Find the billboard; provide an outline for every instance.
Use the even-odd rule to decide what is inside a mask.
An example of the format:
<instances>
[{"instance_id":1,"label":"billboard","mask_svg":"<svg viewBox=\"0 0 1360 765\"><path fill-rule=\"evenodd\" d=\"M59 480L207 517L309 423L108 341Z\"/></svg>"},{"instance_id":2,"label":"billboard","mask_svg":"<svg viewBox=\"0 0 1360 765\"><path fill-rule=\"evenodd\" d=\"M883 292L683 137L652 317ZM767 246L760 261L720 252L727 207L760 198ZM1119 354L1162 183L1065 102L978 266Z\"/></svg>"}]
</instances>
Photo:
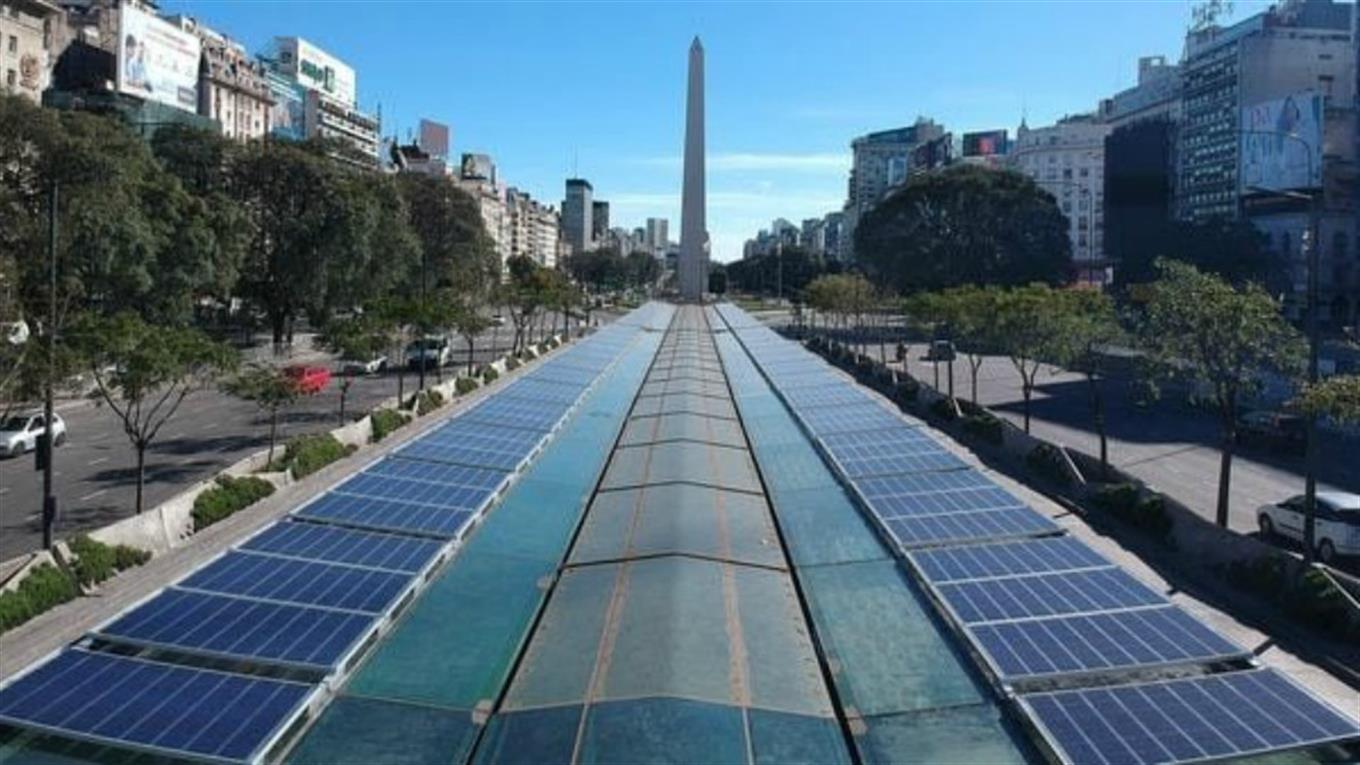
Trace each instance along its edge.
<instances>
[{"instance_id":1,"label":"billboard","mask_svg":"<svg viewBox=\"0 0 1360 765\"><path fill-rule=\"evenodd\" d=\"M434 158L447 158L449 153L449 144L450 140L449 127L444 124L421 118L419 125L419 148Z\"/></svg>"},{"instance_id":2,"label":"billboard","mask_svg":"<svg viewBox=\"0 0 1360 765\"><path fill-rule=\"evenodd\" d=\"M305 109L306 105L306 92L304 88L285 76L274 72L266 72L266 81L274 102L270 109L270 117L269 122L271 135L289 140L301 141L306 139Z\"/></svg>"},{"instance_id":3,"label":"billboard","mask_svg":"<svg viewBox=\"0 0 1360 765\"><path fill-rule=\"evenodd\" d=\"M962 138L962 156L967 157L987 157L1003 155L1008 152L1008 137L1006 129L979 132L965 133Z\"/></svg>"},{"instance_id":4,"label":"billboard","mask_svg":"<svg viewBox=\"0 0 1360 765\"><path fill-rule=\"evenodd\" d=\"M1279 99L1244 108L1242 112L1241 161L1240 175L1242 191L1249 194L1252 189L1282 190L1316 188L1321 186L1322 146L1322 97L1317 93L1304 91Z\"/></svg>"},{"instance_id":5,"label":"billboard","mask_svg":"<svg viewBox=\"0 0 1360 765\"><path fill-rule=\"evenodd\" d=\"M280 64L302 85L326 94L350 107L356 105L356 74L350 66L303 39L294 37L275 38Z\"/></svg>"},{"instance_id":6,"label":"billboard","mask_svg":"<svg viewBox=\"0 0 1360 765\"><path fill-rule=\"evenodd\" d=\"M193 112L198 112L198 88L201 48L198 36L180 29L128 3L122 3L119 15L118 59L116 85L119 92Z\"/></svg>"},{"instance_id":7,"label":"billboard","mask_svg":"<svg viewBox=\"0 0 1360 765\"><path fill-rule=\"evenodd\" d=\"M461 178L465 180L484 180L495 181L495 167L489 155L484 154L464 153L461 158L460 171Z\"/></svg>"}]
</instances>

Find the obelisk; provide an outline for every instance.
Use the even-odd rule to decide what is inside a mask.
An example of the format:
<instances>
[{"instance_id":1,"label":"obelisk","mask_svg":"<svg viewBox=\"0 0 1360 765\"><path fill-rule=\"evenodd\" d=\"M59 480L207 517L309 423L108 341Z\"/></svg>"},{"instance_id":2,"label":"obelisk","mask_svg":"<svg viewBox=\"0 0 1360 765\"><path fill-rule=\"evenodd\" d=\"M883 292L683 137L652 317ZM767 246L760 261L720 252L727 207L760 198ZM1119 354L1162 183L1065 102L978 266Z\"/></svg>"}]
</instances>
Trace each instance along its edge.
<instances>
[{"instance_id":1,"label":"obelisk","mask_svg":"<svg viewBox=\"0 0 1360 765\"><path fill-rule=\"evenodd\" d=\"M677 266L681 299L700 302L705 291L708 270L709 242L706 227L704 87L704 50L697 35L689 51L682 201L680 251Z\"/></svg>"}]
</instances>

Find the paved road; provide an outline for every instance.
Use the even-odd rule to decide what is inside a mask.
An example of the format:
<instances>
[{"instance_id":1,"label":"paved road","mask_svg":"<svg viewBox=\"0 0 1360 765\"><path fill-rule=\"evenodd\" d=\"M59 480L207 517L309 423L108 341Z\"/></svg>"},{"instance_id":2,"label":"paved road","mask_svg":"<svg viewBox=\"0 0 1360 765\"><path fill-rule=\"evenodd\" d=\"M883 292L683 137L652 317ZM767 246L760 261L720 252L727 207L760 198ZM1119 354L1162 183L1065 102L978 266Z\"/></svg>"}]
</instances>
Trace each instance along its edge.
<instances>
[{"instance_id":1,"label":"paved road","mask_svg":"<svg viewBox=\"0 0 1360 765\"><path fill-rule=\"evenodd\" d=\"M86 400L64 401L58 408L71 433L66 444L55 451L54 480L59 509L58 538L98 528L132 514L135 501L135 455L115 414ZM254 405L212 389L189 395L148 452L144 505L149 508L267 445L267 420ZM41 545L41 473L35 471L32 455L0 461L0 562L36 549ZM280 441L295 435L332 429L338 426L339 387L334 381L324 392L304 399L282 419ZM347 395L347 419L357 418L381 401L397 393L397 376L391 372L357 379ZM484 363L508 351L514 329L507 326L495 332L496 349L491 332L478 340L474 361ZM330 357L299 345L290 362L327 363ZM465 344L454 343L454 362L443 374L456 374L465 362ZM405 375L406 391L415 390L416 374ZM595 312L601 324L612 319L611 313Z\"/></svg>"},{"instance_id":2,"label":"paved road","mask_svg":"<svg viewBox=\"0 0 1360 765\"><path fill-rule=\"evenodd\" d=\"M1106 396L1110 459L1113 464L1183 503L1210 521L1214 521L1220 461L1217 420L1213 414L1168 397L1150 408L1135 407L1127 393L1127 382L1112 380L1107 383ZM1234 458L1230 495L1229 527L1245 534L1256 531L1256 508L1304 492L1302 457L1246 446ZM1088 387L1081 376L1046 366L1037 378L1031 413L1034 435L1098 456L1098 440L1092 429ZM1023 426L1023 404L1019 374L1008 359L999 357L985 359L979 373L979 402L1019 426ZM1323 436L1319 491L1329 488L1360 492L1360 470L1355 469L1358 441L1331 434ZM911 374L929 384L934 382L932 364L918 358L924 350L919 342L912 348ZM955 365L955 394L963 399L971 395L967 362L962 355ZM783 325L787 313L763 312L760 317L773 325ZM946 365L940 364L940 388L946 388ZM877 356L878 344L870 344L865 350Z\"/></svg>"}]
</instances>

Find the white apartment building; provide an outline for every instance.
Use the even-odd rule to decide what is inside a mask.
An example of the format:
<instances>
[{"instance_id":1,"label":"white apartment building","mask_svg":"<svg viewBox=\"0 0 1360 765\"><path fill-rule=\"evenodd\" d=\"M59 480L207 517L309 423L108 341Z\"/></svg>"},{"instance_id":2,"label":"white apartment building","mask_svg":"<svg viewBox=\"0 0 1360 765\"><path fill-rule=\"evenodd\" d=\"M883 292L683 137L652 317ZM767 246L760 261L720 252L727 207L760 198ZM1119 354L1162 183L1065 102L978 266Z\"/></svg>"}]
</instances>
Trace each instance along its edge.
<instances>
[{"instance_id":1,"label":"white apartment building","mask_svg":"<svg viewBox=\"0 0 1360 765\"><path fill-rule=\"evenodd\" d=\"M240 141L263 138L271 131L271 115L274 101L261 64L248 54L243 45L187 16L179 15L165 19L184 31L197 35L201 43L198 113L218 122L225 137Z\"/></svg>"},{"instance_id":2,"label":"white apartment building","mask_svg":"<svg viewBox=\"0 0 1360 765\"><path fill-rule=\"evenodd\" d=\"M49 85L54 53L54 26L60 22L61 11L55 4L46 0L3 0L0 4L0 93L19 94L37 103L41 101L42 93Z\"/></svg>"},{"instance_id":3,"label":"white apartment building","mask_svg":"<svg viewBox=\"0 0 1360 765\"><path fill-rule=\"evenodd\" d=\"M557 266L561 238L560 217L555 209L540 203L525 192L512 188L506 194L508 220L509 248L511 257L527 256L543 267L553 268Z\"/></svg>"},{"instance_id":4,"label":"white apartment building","mask_svg":"<svg viewBox=\"0 0 1360 765\"><path fill-rule=\"evenodd\" d=\"M1064 214L1068 217L1073 259L1079 283L1108 284L1112 275L1104 257L1104 141L1111 128L1091 115L1079 115L1059 120L1055 125L1032 129L1022 122L1011 155L1012 165L1054 196Z\"/></svg>"}]
</instances>

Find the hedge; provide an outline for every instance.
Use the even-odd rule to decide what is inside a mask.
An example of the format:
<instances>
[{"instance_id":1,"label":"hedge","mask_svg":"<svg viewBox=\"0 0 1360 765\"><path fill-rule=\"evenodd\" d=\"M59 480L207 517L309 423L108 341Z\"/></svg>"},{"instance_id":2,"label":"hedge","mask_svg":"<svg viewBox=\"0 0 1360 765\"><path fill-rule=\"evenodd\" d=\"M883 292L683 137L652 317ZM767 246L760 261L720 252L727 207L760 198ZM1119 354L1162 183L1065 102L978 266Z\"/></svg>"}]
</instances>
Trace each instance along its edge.
<instances>
[{"instance_id":1,"label":"hedge","mask_svg":"<svg viewBox=\"0 0 1360 765\"><path fill-rule=\"evenodd\" d=\"M490 366L487 366L483 368L482 376L485 383L489 384L497 380L499 375L496 369Z\"/></svg>"},{"instance_id":2,"label":"hedge","mask_svg":"<svg viewBox=\"0 0 1360 765\"><path fill-rule=\"evenodd\" d=\"M1281 555L1268 555L1248 561L1235 561L1227 567L1227 580L1236 587L1252 593L1278 606L1291 616L1308 626L1345 641L1360 641L1360 625L1351 619L1344 596L1321 570L1311 568L1295 583L1291 582L1288 565Z\"/></svg>"},{"instance_id":3,"label":"hedge","mask_svg":"<svg viewBox=\"0 0 1360 765\"><path fill-rule=\"evenodd\" d=\"M1136 484L1126 482L1102 487L1093 494L1091 501L1094 506L1107 512L1124 522L1160 540L1164 540L1169 536L1174 523L1165 506L1165 498L1155 493L1144 497Z\"/></svg>"},{"instance_id":4,"label":"hedge","mask_svg":"<svg viewBox=\"0 0 1360 765\"><path fill-rule=\"evenodd\" d=\"M986 442L999 446L1004 443L1004 426L1000 419L987 412L966 415L962 420L962 429L967 433Z\"/></svg>"},{"instance_id":5,"label":"hedge","mask_svg":"<svg viewBox=\"0 0 1360 765\"><path fill-rule=\"evenodd\" d=\"M946 397L938 399L930 405L930 409L933 414L939 418L947 422L951 422L957 418L957 412L953 401Z\"/></svg>"},{"instance_id":6,"label":"hedge","mask_svg":"<svg viewBox=\"0 0 1360 765\"><path fill-rule=\"evenodd\" d=\"M370 439L371 443L377 443L391 433L407 424L407 418L394 409L380 409L371 413L370 417L372 433Z\"/></svg>"},{"instance_id":7,"label":"hedge","mask_svg":"<svg viewBox=\"0 0 1360 765\"><path fill-rule=\"evenodd\" d=\"M1066 486L1071 483L1072 477L1067 467L1065 459L1057 447L1046 443L1041 443L1026 456L1026 462L1031 470L1057 484Z\"/></svg>"},{"instance_id":8,"label":"hedge","mask_svg":"<svg viewBox=\"0 0 1360 765\"><path fill-rule=\"evenodd\" d=\"M521 366L520 360L513 356L506 359L506 367L507 371L511 371L517 369Z\"/></svg>"},{"instance_id":9,"label":"hedge","mask_svg":"<svg viewBox=\"0 0 1360 765\"><path fill-rule=\"evenodd\" d=\"M475 390L478 386L475 380L467 377L458 377L455 382L455 390L460 395L464 395Z\"/></svg>"},{"instance_id":10,"label":"hedge","mask_svg":"<svg viewBox=\"0 0 1360 765\"><path fill-rule=\"evenodd\" d=\"M441 393L435 390L428 390L417 393L414 399L414 405L417 415L423 416L435 410L444 404L444 399Z\"/></svg>"},{"instance_id":11,"label":"hedge","mask_svg":"<svg viewBox=\"0 0 1360 765\"><path fill-rule=\"evenodd\" d=\"M315 472L323 467L352 453L357 447L344 445L329 433L296 436L288 441L280 469L291 469L294 478L302 478Z\"/></svg>"},{"instance_id":12,"label":"hedge","mask_svg":"<svg viewBox=\"0 0 1360 765\"><path fill-rule=\"evenodd\" d=\"M74 599L80 594L75 581L68 575L51 564L44 563L32 568L15 590L0 593L0 634L58 605Z\"/></svg>"},{"instance_id":13,"label":"hedge","mask_svg":"<svg viewBox=\"0 0 1360 765\"><path fill-rule=\"evenodd\" d=\"M917 400L920 388L919 383L913 379L909 378L899 378L895 393L895 397L899 402L904 404L913 403Z\"/></svg>"},{"instance_id":14,"label":"hedge","mask_svg":"<svg viewBox=\"0 0 1360 765\"><path fill-rule=\"evenodd\" d=\"M110 546L94 540L83 534L70 540L68 546L76 557L72 569L78 583L83 586L87 586L103 582L123 570L144 564L152 556L149 552L123 545Z\"/></svg>"},{"instance_id":15,"label":"hedge","mask_svg":"<svg viewBox=\"0 0 1360 765\"><path fill-rule=\"evenodd\" d=\"M218 486L199 494L195 501L191 514L193 519L195 532L200 531L269 495L274 492L274 486L269 481L253 476L238 477L228 476L219 476L216 480Z\"/></svg>"}]
</instances>

